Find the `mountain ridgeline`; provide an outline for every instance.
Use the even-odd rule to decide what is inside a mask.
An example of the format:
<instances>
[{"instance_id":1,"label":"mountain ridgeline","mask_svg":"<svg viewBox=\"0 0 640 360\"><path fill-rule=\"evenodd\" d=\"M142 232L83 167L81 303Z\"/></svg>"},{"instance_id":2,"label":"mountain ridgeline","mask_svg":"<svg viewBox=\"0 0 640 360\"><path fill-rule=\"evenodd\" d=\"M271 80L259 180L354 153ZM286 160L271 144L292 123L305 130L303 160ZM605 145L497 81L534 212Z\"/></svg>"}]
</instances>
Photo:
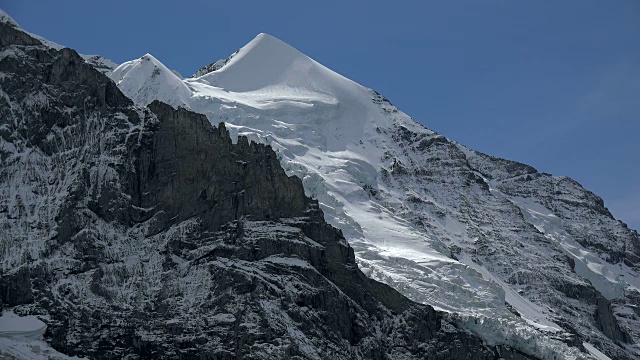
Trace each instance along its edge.
<instances>
[{"instance_id":1,"label":"mountain ridgeline","mask_svg":"<svg viewBox=\"0 0 640 360\"><path fill-rule=\"evenodd\" d=\"M272 148L240 137L234 144L224 124L213 127L205 116L155 101L145 107L136 107L109 78L84 61L74 50L49 48L10 22L0 22L0 88L0 308L22 315L37 315L48 325L44 339L62 355L101 359L186 358L215 359L326 359L425 359L524 359L530 357L507 346L493 346L455 324L428 305L415 304L390 287L368 278L358 269L353 252L340 231L327 224L317 202L306 196L300 178L286 175ZM0 344L0 356L14 357L20 354Z\"/></svg>"},{"instance_id":2,"label":"mountain ridgeline","mask_svg":"<svg viewBox=\"0 0 640 360\"><path fill-rule=\"evenodd\" d=\"M403 113L380 94L338 74L268 34L261 34L230 56L206 66L185 79L150 54L118 65L100 56L82 55L25 31L0 10L0 306L8 316L0 318L0 357L39 352L44 339L61 360L75 355L88 358L319 359L640 359L640 236L612 216L601 199L570 178L542 173L527 165L482 154L430 130ZM44 335L3 333L3 321L17 315L38 317L47 325Z\"/></svg>"}]
</instances>

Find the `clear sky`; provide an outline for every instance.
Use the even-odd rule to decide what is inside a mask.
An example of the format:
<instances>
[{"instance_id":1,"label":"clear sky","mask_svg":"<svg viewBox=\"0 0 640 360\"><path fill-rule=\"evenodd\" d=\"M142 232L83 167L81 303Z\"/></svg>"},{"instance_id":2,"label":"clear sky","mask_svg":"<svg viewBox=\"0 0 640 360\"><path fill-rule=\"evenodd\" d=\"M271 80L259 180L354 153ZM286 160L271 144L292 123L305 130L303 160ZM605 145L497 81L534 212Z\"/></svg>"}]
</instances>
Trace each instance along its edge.
<instances>
[{"instance_id":1,"label":"clear sky","mask_svg":"<svg viewBox=\"0 0 640 360\"><path fill-rule=\"evenodd\" d=\"M332 69L383 94L402 110L435 131L479 151L529 164L541 171L570 176L603 198L614 215L640 231L640 0L488 1L276 1L159 1L0 0L0 5L25 29L86 54L101 54L119 63L151 53L166 65L188 76L200 67L228 55L263 31L276 36Z\"/></svg>"}]
</instances>

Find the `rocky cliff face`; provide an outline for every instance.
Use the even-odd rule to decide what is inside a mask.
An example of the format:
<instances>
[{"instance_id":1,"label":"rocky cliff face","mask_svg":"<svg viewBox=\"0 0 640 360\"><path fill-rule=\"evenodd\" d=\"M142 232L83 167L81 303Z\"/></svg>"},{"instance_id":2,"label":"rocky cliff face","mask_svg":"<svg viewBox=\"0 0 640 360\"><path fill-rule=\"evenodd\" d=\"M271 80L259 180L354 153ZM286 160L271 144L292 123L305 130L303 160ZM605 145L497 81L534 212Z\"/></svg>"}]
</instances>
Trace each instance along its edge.
<instances>
[{"instance_id":1,"label":"rocky cliff face","mask_svg":"<svg viewBox=\"0 0 640 360\"><path fill-rule=\"evenodd\" d=\"M0 23L0 307L22 314L38 315L48 326L45 338L60 353L106 359L168 358L255 359L291 358L310 359L421 359L522 359L528 356L504 346L487 346L480 338L460 329L431 307L413 303L389 287L366 277L358 268L352 251L340 231L327 224L317 202L305 196L300 179L286 175L271 148L241 138L234 145L223 123L214 128L204 116L156 102L146 107L135 107L108 78L88 64L73 50L48 48L10 23Z\"/></svg>"}]
</instances>

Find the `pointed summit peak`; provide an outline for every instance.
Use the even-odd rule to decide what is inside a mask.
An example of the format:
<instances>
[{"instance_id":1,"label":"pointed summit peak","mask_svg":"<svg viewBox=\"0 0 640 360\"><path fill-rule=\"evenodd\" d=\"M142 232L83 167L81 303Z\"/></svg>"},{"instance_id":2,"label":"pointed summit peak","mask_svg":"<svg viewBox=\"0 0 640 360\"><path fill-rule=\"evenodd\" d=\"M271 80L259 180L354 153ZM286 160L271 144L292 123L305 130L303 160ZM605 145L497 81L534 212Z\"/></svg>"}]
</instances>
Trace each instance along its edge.
<instances>
[{"instance_id":1,"label":"pointed summit peak","mask_svg":"<svg viewBox=\"0 0 640 360\"><path fill-rule=\"evenodd\" d=\"M153 66L161 70L171 71L163 64L163 63L151 54L150 53L146 53L146 54L142 56L137 60L141 63L139 64L144 64L144 66Z\"/></svg>"},{"instance_id":2,"label":"pointed summit peak","mask_svg":"<svg viewBox=\"0 0 640 360\"><path fill-rule=\"evenodd\" d=\"M268 49L272 51L293 53L305 56L295 48L281 40L269 34L265 33L259 33L255 38L242 48L247 50L251 49L252 50L259 47L259 48Z\"/></svg>"},{"instance_id":3,"label":"pointed summit peak","mask_svg":"<svg viewBox=\"0 0 640 360\"><path fill-rule=\"evenodd\" d=\"M227 65L231 66L239 62L264 62L270 65L276 63L282 65L288 64L297 60L313 61L311 59L290 45L273 36L265 33L260 33L252 40L240 49L230 60Z\"/></svg>"},{"instance_id":4,"label":"pointed summit peak","mask_svg":"<svg viewBox=\"0 0 640 360\"><path fill-rule=\"evenodd\" d=\"M289 45L271 35L265 33L261 33L243 47L237 50L227 58L222 58L197 70L190 78L197 78L215 71L219 70L230 62L235 57L239 54L243 54L244 55L257 47L272 47L271 51L274 52L278 51L278 47L282 49L292 50L300 54L301 53Z\"/></svg>"},{"instance_id":5,"label":"pointed summit peak","mask_svg":"<svg viewBox=\"0 0 640 360\"><path fill-rule=\"evenodd\" d=\"M137 61L139 66L149 68L153 68L152 73L153 77L163 74L167 74L162 76L167 76L171 77L172 75L182 79L182 77L178 71L172 70L167 67L159 60L150 53L147 53L141 57Z\"/></svg>"},{"instance_id":6,"label":"pointed summit peak","mask_svg":"<svg viewBox=\"0 0 640 360\"><path fill-rule=\"evenodd\" d=\"M150 103L154 100L160 100L174 106L181 106L188 107L188 103L191 92L183 82L180 74L171 70L151 54L147 53L140 58L123 63L113 70L110 76L123 92L137 104L142 105L146 105Z\"/></svg>"},{"instance_id":7,"label":"pointed summit peak","mask_svg":"<svg viewBox=\"0 0 640 360\"><path fill-rule=\"evenodd\" d=\"M155 64L159 64L162 65L162 63L150 53L147 53L139 58L141 59L139 60L150 61Z\"/></svg>"},{"instance_id":8,"label":"pointed summit peak","mask_svg":"<svg viewBox=\"0 0 640 360\"><path fill-rule=\"evenodd\" d=\"M293 47L273 36L265 33L261 33L222 63L218 62L210 65L212 71L198 78L216 87L220 87L233 92L247 92L266 88L283 87L293 88L315 92L333 94L336 87L343 87L337 83L352 82L313 60Z\"/></svg>"}]
</instances>

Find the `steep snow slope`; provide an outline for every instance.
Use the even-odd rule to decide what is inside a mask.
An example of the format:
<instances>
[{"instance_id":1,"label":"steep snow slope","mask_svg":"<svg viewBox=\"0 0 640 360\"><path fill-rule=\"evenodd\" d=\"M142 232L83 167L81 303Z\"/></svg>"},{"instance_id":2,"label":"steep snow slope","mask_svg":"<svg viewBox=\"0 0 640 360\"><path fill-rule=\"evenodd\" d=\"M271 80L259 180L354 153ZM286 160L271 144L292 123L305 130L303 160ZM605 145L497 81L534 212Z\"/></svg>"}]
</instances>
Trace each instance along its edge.
<instances>
[{"instance_id":1,"label":"steep snow slope","mask_svg":"<svg viewBox=\"0 0 640 360\"><path fill-rule=\"evenodd\" d=\"M370 276L389 284L411 298L453 313L459 320L491 341L513 343L547 354L550 348L565 352L555 339L576 345L579 338L588 340L607 353L619 356L638 356L638 350L629 336L637 340L638 258L638 234L613 219L600 199L565 178L539 174L532 167L480 154L430 131L394 107L384 97L332 71L272 36L261 34L228 59L201 69L196 77L181 81L190 91L189 97L162 65L155 63L156 78L145 77L137 59L119 66L113 79L126 94L142 105L160 99L207 115L211 123L226 122L234 135L243 135L275 147L287 172L302 177L307 194L319 199L328 222L341 229L355 250L359 263ZM166 79L165 85L154 79Z\"/></svg>"}]
</instances>

